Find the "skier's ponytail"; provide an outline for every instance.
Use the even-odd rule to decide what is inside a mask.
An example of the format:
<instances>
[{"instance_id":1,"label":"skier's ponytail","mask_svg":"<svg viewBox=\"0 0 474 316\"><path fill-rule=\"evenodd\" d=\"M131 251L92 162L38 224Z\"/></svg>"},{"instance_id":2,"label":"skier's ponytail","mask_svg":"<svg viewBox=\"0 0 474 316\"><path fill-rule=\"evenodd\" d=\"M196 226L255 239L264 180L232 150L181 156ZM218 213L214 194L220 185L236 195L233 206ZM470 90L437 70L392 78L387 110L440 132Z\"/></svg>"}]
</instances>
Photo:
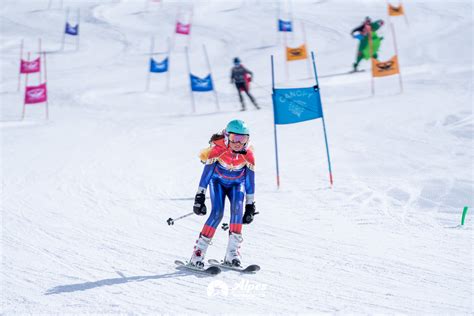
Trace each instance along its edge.
<instances>
[{"instance_id":1,"label":"skier's ponytail","mask_svg":"<svg viewBox=\"0 0 474 316\"><path fill-rule=\"evenodd\" d=\"M223 133L216 133L212 135L209 142L211 144L215 141L222 139L226 138L225 137Z\"/></svg>"}]
</instances>

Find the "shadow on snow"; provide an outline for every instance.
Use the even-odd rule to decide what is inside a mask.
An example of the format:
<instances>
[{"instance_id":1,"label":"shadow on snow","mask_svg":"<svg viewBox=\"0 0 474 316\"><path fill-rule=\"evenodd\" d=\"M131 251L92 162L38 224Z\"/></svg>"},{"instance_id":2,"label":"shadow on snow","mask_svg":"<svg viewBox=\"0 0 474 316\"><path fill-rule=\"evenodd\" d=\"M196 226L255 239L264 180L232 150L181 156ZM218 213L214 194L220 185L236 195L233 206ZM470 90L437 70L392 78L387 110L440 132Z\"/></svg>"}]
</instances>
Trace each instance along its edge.
<instances>
[{"instance_id":1,"label":"shadow on snow","mask_svg":"<svg viewBox=\"0 0 474 316\"><path fill-rule=\"evenodd\" d=\"M172 278L190 275L200 278L211 277L213 276L209 275L196 273L192 271L176 268L180 271L158 275L141 276L125 277L121 272L116 272L123 277L118 278L114 278L106 279L90 282L79 283L75 284L59 285L47 290L44 295L50 295L55 294L68 293L88 290L100 287L117 285L132 282L140 282L150 280Z\"/></svg>"}]
</instances>

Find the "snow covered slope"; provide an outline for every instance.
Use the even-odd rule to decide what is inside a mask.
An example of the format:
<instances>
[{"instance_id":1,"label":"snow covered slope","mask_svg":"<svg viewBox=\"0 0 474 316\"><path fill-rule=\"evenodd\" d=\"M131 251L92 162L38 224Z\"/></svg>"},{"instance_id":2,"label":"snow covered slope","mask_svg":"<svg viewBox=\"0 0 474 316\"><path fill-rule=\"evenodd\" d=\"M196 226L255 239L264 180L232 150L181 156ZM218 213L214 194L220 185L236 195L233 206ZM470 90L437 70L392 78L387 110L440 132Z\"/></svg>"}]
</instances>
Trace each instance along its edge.
<instances>
[{"instance_id":1,"label":"snow covered slope","mask_svg":"<svg viewBox=\"0 0 474 316\"><path fill-rule=\"evenodd\" d=\"M289 44L297 47L302 39L300 20L305 24L309 48L316 54L335 183L330 189L321 123L317 121L278 127L282 186L276 189L271 98L270 54L275 54L278 87L313 85L304 62L290 66L290 80L286 82L282 43L275 31L278 2L255 0L229 1L205 0L182 3L167 0L161 5L150 2L146 11L144 1L65 1L53 0L50 11L46 0L5 0L0 3L1 179L2 256L1 275L2 310L3 314L156 313L346 313L471 314L473 310L473 253L472 208L463 228L458 227L463 207L474 205L472 80L473 76L472 48L473 26L471 1L406 1L408 26L403 18L394 19L405 93L399 94L397 77L376 80L376 96L370 97L370 72L335 76L351 69L357 43L348 34L365 16L386 19L386 1L312 1L294 0L292 6L297 29ZM235 117L249 122L257 158L256 198L259 214L251 225L244 227L243 261L263 267L256 275L240 275L231 271L210 278L174 269L174 259L188 259L205 218L191 216L168 227L166 219L190 212L202 168L197 156L212 133L222 130L227 122ZM193 74L204 76L207 70L201 44L207 47L222 111L216 112L212 94L196 95L197 113L191 114L184 49L187 39L178 36L171 57L171 90L165 93L165 76L153 76L150 92L144 92L151 35L156 37L156 50L165 51L167 37L172 35L176 13L190 9L193 2L194 10L190 53ZM28 107L25 121L20 121L22 94L16 92L20 39L25 38L25 50L35 50L39 36L47 53L50 120L44 122L42 105ZM252 91L264 109L241 112L235 89L228 80L232 60L237 55L255 74ZM69 37L64 51L59 51L66 7L81 9L80 50ZM227 234L219 229L207 257L220 259L224 256ZM394 52L389 25L380 30L384 38L380 59L389 59Z\"/></svg>"}]
</instances>

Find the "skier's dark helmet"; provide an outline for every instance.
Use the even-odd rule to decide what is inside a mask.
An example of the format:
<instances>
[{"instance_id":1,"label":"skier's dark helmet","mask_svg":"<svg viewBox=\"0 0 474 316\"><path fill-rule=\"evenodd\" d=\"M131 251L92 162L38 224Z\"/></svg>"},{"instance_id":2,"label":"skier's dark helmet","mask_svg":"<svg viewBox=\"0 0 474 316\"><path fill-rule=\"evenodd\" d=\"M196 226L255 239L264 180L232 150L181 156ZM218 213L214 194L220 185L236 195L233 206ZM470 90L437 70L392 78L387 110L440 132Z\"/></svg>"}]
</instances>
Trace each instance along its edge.
<instances>
[{"instance_id":1,"label":"skier's dark helmet","mask_svg":"<svg viewBox=\"0 0 474 316\"><path fill-rule=\"evenodd\" d=\"M240 65L241 61L240 58L236 57L233 59L234 65L236 65L236 66Z\"/></svg>"}]
</instances>

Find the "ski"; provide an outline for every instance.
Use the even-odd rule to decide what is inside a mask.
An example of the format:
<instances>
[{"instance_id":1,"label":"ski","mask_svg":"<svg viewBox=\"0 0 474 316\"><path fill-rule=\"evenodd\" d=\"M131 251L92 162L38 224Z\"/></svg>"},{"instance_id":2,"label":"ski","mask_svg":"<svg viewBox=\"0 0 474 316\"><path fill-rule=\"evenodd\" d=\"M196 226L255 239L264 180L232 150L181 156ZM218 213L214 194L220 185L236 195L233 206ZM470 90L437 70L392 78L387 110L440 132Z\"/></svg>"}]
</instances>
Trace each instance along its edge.
<instances>
[{"instance_id":1,"label":"ski","mask_svg":"<svg viewBox=\"0 0 474 316\"><path fill-rule=\"evenodd\" d=\"M331 74L325 75L318 76L321 78L326 78L340 76L348 75L352 74L365 72L365 70L363 69L359 70L355 70L357 71L352 70L344 72Z\"/></svg>"},{"instance_id":2,"label":"ski","mask_svg":"<svg viewBox=\"0 0 474 316\"><path fill-rule=\"evenodd\" d=\"M188 263L179 260L175 260L175 264L177 265L177 268L185 268L199 273L211 275L216 275L220 273L221 269L217 266L212 266L205 268L199 268Z\"/></svg>"},{"instance_id":3,"label":"ski","mask_svg":"<svg viewBox=\"0 0 474 316\"><path fill-rule=\"evenodd\" d=\"M211 266L217 267L221 267L226 269L238 271L244 273L254 273L260 270L260 266L255 264L248 265L247 267L236 267L226 264L222 261L220 261L213 259L209 259L208 262Z\"/></svg>"},{"instance_id":4,"label":"ski","mask_svg":"<svg viewBox=\"0 0 474 316\"><path fill-rule=\"evenodd\" d=\"M350 74L364 72L366 71L363 69L361 70L352 70L346 73Z\"/></svg>"}]
</instances>

